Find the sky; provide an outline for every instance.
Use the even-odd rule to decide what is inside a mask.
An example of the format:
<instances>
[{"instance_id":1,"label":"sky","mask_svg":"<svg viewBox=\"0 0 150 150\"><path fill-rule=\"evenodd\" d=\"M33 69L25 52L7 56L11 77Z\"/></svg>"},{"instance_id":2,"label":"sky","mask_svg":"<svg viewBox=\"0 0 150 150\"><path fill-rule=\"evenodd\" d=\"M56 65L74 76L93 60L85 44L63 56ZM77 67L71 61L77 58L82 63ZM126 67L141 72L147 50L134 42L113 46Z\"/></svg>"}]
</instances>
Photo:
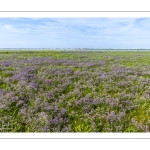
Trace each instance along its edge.
<instances>
[{"instance_id":1,"label":"sky","mask_svg":"<svg viewBox=\"0 0 150 150\"><path fill-rule=\"evenodd\" d=\"M150 18L0 18L0 48L84 48L105 49L109 48L118 49L150 49L150 38L149 40L150 32Z\"/></svg>"}]
</instances>

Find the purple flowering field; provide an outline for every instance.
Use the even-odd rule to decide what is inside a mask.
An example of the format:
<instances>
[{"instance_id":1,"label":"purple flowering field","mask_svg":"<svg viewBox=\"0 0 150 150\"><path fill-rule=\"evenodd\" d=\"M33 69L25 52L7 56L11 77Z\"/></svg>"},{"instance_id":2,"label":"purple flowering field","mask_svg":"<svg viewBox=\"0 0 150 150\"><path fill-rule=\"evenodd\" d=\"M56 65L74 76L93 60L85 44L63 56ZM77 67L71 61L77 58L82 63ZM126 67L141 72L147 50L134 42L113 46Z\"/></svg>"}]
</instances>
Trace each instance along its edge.
<instances>
[{"instance_id":1,"label":"purple flowering field","mask_svg":"<svg viewBox=\"0 0 150 150\"><path fill-rule=\"evenodd\" d=\"M150 130L150 52L98 52L58 51L60 52L52 51L1 51L0 54L0 132L149 132Z\"/></svg>"}]
</instances>

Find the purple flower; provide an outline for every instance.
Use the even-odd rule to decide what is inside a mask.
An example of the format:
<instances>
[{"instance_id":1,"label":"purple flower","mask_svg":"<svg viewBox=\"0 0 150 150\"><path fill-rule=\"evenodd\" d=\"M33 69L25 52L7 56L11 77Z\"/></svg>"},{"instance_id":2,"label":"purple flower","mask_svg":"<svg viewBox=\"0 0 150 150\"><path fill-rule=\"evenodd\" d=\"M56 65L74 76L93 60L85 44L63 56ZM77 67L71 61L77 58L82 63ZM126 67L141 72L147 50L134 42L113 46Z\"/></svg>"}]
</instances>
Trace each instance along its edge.
<instances>
[{"instance_id":1,"label":"purple flower","mask_svg":"<svg viewBox=\"0 0 150 150\"><path fill-rule=\"evenodd\" d=\"M52 85L53 81L49 80L46 80L46 85L48 86Z\"/></svg>"},{"instance_id":2,"label":"purple flower","mask_svg":"<svg viewBox=\"0 0 150 150\"><path fill-rule=\"evenodd\" d=\"M48 126L44 126L41 130L43 132L48 132L49 127Z\"/></svg>"},{"instance_id":3,"label":"purple flower","mask_svg":"<svg viewBox=\"0 0 150 150\"><path fill-rule=\"evenodd\" d=\"M93 104L96 105L100 104L99 103L99 101L97 100L93 100Z\"/></svg>"},{"instance_id":4,"label":"purple flower","mask_svg":"<svg viewBox=\"0 0 150 150\"><path fill-rule=\"evenodd\" d=\"M7 93L8 92L4 89L0 89L0 95L3 95Z\"/></svg>"},{"instance_id":5,"label":"purple flower","mask_svg":"<svg viewBox=\"0 0 150 150\"><path fill-rule=\"evenodd\" d=\"M64 108L62 108L61 113L63 116L66 112L66 109Z\"/></svg>"},{"instance_id":6,"label":"purple flower","mask_svg":"<svg viewBox=\"0 0 150 150\"><path fill-rule=\"evenodd\" d=\"M54 98L55 96L53 91L50 91L48 94L48 96L50 100L54 100Z\"/></svg>"},{"instance_id":7,"label":"purple flower","mask_svg":"<svg viewBox=\"0 0 150 150\"><path fill-rule=\"evenodd\" d=\"M61 120L57 117L56 117L48 122L50 123L48 124L53 125L58 124L60 121Z\"/></svg>"}]
</instances>

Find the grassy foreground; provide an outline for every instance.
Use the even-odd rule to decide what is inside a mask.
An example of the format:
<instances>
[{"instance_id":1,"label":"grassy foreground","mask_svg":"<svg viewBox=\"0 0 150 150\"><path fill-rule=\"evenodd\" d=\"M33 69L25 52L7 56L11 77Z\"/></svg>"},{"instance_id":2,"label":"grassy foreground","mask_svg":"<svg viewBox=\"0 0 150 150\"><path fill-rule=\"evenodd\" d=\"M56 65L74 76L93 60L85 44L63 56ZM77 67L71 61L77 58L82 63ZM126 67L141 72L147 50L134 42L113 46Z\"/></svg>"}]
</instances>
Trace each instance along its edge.
<instances>
[{"instance_id":1,"label":"grassy foreground","mask_svg":"<svg viewBox=\"0 0 150 150\"><path fill-rule=\"evenodd\" d=\"M73 52L38 51L0 51L0 132L149 132L150 130L150 52Z\"/></svg>"}]
</instances>

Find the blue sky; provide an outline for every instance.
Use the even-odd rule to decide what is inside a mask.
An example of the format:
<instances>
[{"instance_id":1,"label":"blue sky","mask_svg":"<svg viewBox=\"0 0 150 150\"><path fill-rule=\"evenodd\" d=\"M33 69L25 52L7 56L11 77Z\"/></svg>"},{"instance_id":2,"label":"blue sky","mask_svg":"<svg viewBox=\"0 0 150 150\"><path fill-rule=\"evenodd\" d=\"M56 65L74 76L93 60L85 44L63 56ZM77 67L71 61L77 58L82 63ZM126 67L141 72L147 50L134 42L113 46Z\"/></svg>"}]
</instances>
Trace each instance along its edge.
<instances>
[{"instance_id":1,"label":"blue sky","mask_svg":"<svg viewBox=\"0 0 150 150\"><path fill-rule=\"evenodd\" d=\"M0 18L0 48L113 48L119 49L119 48L123 49L146 48L150 48L150 38L149 40L150 32L150 18Z\"/></svg>"}]
</instances>

